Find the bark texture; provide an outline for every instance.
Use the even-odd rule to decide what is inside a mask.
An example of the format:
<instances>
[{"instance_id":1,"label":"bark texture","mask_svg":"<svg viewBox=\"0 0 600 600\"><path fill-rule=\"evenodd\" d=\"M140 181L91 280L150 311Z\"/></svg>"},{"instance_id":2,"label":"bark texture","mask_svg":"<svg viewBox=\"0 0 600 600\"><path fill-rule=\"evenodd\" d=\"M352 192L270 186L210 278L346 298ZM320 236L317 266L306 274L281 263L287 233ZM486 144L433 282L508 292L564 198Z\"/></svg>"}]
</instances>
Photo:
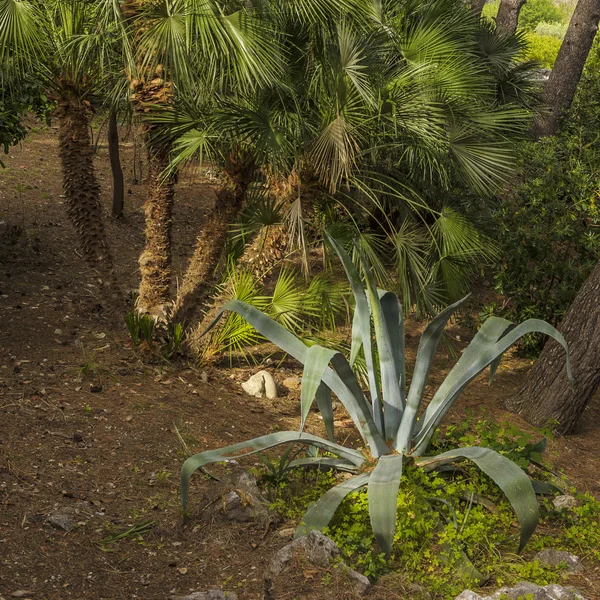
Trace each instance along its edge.
<instances>
[{"instance_id":1,"label":"bark texture","mask_svg":"<svg viewBox=\"0 0 600 600\"><path fill-rule=\"evenodd\" d=\"M106 239L100 200L100 189L95 173L93 159L94 155L90 135L88 107L76 99L66 97L61 99L56 115L59 123L59 150L63 179L63 186L68 216L75 228L85 260L98 274L107 299L114 305L118 304L120 296L114 273L112 259Z\"/></svg>"},{"instance_id":2,"label":"bark texture","mask_svg":"<svg viewBox=\"0 0 600 600\"><path fill-rule=\"evenodd\" d=\"M501 0L496 20L496 26L497 30L505 34L510 35L514 34L517 29L520 10L527 0Z\"/></svg>"},{"instance_id":3,"label":"bark texture","mask_svg":"<svg viewBox=\"0 0 600 600\"><path fill-rule=\"evenodd\" d=\"M190 318L208 298L210 286L215 280L215 272L221 259L227 242L230 225L235 222L246 201L249 187L256 168L253 158L249 153L237 153L230 156L224 168L230 179L231 187L218 190L214 209L206 217L203 223L201 232L196 241L194 251L174 305L172 319L181 322Z\"/></svg>"},{"instance_id":4,"label":"bark texture","mask_svg":"<svg viewBox=\"0 0 600 600\"><path fill-rule=\"evenodd\" d=\"M508 409L515 410L526 420L535 426L542 426L549 423L561 434L572 432L592 397L600 385L600 262L581 288L559 329L568 343L574 379L574 391L570 388L565 369L565 354L561 346L552 340L547 343L529 376L527 385L515 402L508 405Z\"/></svg>"},{"instance_id":5,"label":"bark texture","mask_svg":"<svg viewBox=\"0 0 600 600\"><path fill-rule=\"evenodd\" d=\"M141 278L137 307L139 312L151 315L160 321L165 322L170 311L171 260L172 256L171 246L172 215L174 200L174 177L163 180L163 173L168 165L168 153L163 149L154 150L150 149L148 159L148 195L144 206L145 218L145 248L139 259Z\"/></svg>"},{"instance_id":6,"label":"bark texture","mask_svg":"<svg viewBox=\"0 0 600 600\"><path fill-rule=\"evenodd\" d=\"M579 0L577 4L558 54L555 64L543 91L543 101L547 110L534 124L532 132L536 138L553 135L557 132L559 121L571 105L586 61L597 31L600 18L600 0Z\"/></svg>"},{"instance_id":7,"label":"bark texture","mask_svg":"<svg viewBox=\"0 0 600 600\"><path fill-rule=\"evenodd\" d=\"M112 214L115 218L121 217L124 209L124 178L120 160L119 149L119 142L117 118L116 111L112 111L109 119L108 138L108 144L109 156L113 181L113 191Z\"/></svg>"}]
</instances>

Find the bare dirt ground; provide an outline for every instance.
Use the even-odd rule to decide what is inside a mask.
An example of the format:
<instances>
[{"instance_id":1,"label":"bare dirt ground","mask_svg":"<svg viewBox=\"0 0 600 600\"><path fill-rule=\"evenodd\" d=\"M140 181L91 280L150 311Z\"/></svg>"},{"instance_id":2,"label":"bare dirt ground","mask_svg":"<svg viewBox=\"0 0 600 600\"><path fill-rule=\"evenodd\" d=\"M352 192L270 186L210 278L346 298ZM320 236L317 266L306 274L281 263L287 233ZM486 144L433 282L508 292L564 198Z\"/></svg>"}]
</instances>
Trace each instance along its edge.
<instances>
[{"instance_id":1,"label":"bare dirt ground","mask_svg":"<svg viewBox=\"0 0 600 600\"><path fill-rule=\"evenodd\" d=\"M179 431L192 452L298 426L298 397L292 393L273 402L243 395L239 383L257 367L212 368L205 383L200 370L188 362L145 364L131 347L126 330L105 317L92 275L77 251L76 240L63 206L56 129L38 128L21 147L12 149L0 174L0 597L8 598L17 591L30 590L24 597L48 599L112 600L133 598L162 600L171 594L218 587L236 592L241 600L262 598L264 569L271 554L288 541L272 529L191 523L183 524L178 492L178 474L185 455L175 431ZM550 443L549 460L579 488L600 496L600 406L597 399L584 415L579 432L567 439L556 439ZM143 184L132 184L133 142L127 141L122 149L126 180L126 213L123 221L105 220L121 283L129 290L137 287L137 259L143 244ZM181 277L205 211L215 199L210 184L187 177L179 181L174 219L174 265ZM479 379L465 394L451 419L460 420L466 408L504 418L527 430L520 420L502 409L502 399L516 392L531 364L511 357L501 368L492 388ZM72 508L76 527L68 533L50 526L46 517L57 508ZM110 174L106 148L100 144L97 165L107 212L110 206ZM589 599L600 598L599 574L590 566L576 582ZM153 523L146 534L102 545L109 536L148 521ZM343 589L326 594L307 584L296 598L345 598ZM433 379L439 383L453 360L441 349ZM409 347L414 356L420 324L411 322ZM452 332L459 350L471 334L457 327ZM290 361L276 371L278 381L298 369ZM399 592L376 592L372 597L409 598ZM313 414L309 429L321 430L320 422Z\"/></svg>"}]
</instances>

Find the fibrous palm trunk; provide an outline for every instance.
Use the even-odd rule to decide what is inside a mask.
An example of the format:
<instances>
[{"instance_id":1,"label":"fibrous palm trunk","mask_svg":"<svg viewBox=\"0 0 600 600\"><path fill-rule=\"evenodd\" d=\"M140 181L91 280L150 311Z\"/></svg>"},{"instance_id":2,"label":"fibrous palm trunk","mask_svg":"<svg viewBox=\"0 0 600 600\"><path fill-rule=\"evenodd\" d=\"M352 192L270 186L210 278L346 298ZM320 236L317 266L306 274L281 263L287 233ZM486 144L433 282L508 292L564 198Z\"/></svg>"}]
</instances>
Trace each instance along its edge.
<instances>
[{"instance_id":1,"label":"fibrous palm trunk","mask_svg":"<svg viewBox=\"0 0 600 600\"><path fill-rule=\"evenodd\" d=\"M597 31L600 18L600 0L579 0L577 4L550 76L544 88L543 101L547 110L534 124L532 132L535 137L554 135L557 131L560 118L569 108L573 100L580 78Z\"/></svg>"},{"instance_id":2,"label":"fibrous palm trunk","mask_svg":"<svg viewBox=\"0 0 600 600\"><path fill-rule=\"evenodd\" d=\"M120 300L120 294L114 273L112 260L106 238L100 200L100 188L96 178L93 160L94 154L90 136L89 119L89 107L75 98L66 96L61 99L57 113L59 128L59 150L63 179L63 188L68 215L75 228L85 260L98 274L106 297L114 309Z\"/></svg>"},{"instance_id":3,"label":"fibrous palm trunk","mask_svg":"<svg viewBox=\"0 0 600 600\"><path fill-rule=\"evenodd\" d=\"M550 424L559 432L563 434L573 431L588 403L600 385L600 262L581 288L559 329L568 343L573 371L574 385L571 390L564 367L565 355L561 346L552 340L547 343L529 376L527 385L515 402L507 404L509 409L517 412L526 420L535 426Z\"/></svg>"},{"instance_id":4,"label":"fibrous palm trunk","mask_svg":"<svg viewBox=\"0 0 600 600\"><path fill-rule=\"evenodd\" d=\"M145 219L145 247L139 259L141 278L137 308L140 313L148 314L163 322L167 320L170 304L171 268L171 242L172 216L174 200L174 177L163 178L163 174L169 163L167 149L150 147L148 153L148 184L147 199L144 205Z\"/></svg>"}]
</instances>

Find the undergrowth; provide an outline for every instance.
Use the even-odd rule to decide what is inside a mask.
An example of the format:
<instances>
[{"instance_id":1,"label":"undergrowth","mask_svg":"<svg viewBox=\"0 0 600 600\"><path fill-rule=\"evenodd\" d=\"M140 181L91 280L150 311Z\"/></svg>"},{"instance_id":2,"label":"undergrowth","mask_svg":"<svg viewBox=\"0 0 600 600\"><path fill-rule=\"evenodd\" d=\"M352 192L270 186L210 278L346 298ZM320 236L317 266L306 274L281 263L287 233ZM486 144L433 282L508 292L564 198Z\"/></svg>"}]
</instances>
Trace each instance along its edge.
<instances>
[{"instance_id":1,"label":"undergrowth","mask_svg":"<svg viewBox=\"0 0 600 600\"><path fill-rule=\"evenodd\" d=\"M420 585L436 598L453 598L467 587L499 587L527 581L541 585L563 582L566 577L565 569L545 567L533 557L544 548L567 550L586 560L600 561L600 503L590 494L579 494L563 480L558 479L542 460L540 443L531 435L506 422L498 424L488 419L469 416L462 423L448 427L434 442L436 451L474 443L492 448L510 458L533 476L560 487L562 492L576 496L577 504L574 508L558 510L552 504L552 494L540 498L541 521L538 529L522 556L516 554L518 527L509 503L491 480L475 468L465 465L458 474L449 472L427 473L411 464L405 469L397 502L397 531L390 560L379 552L370 524L366 489L353 493L343 502L325 533L338 544L345 562L373 580L386 576L398 577L400 586ZM290 470L278 484L276 499L271 506L288 521L299 521L309 505L341 479L332 472Z\"/></svg>"}]
</instances>

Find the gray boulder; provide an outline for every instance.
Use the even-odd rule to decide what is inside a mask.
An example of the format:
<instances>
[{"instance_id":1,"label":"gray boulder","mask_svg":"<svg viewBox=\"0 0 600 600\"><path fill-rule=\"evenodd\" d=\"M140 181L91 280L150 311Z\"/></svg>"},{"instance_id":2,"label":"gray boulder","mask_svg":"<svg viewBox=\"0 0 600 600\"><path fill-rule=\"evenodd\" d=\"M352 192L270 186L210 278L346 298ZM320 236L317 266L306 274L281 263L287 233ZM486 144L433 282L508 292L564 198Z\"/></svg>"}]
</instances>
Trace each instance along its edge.
<instances>
[{"instance_id":1,"label":"gray boulder","mask_svg":"<svg viewBox=\"0 0 600 600\"><path fill-rule=\"evenodd\" d=\"M237 600L237 595L232 592L224 592L217 589L207 591L203 592L194 592L188 595L184 596L170 596L168 600Z\"/></svg>"},{"instance_id":2,"label":"gray boulder","mask_svg":"<svg viewBox=\"0 0 600 600\"><path fill-rule=\"evenodd\" d=\"M512 588L506 587L500 589L491 596L482 596L470 590L463 591L455 600L523 600L525 597L528 600L586 600L578 592L572 589L559 586L555 584L551 584L543 587L527 582L521 582Z\"/></svg>"},{"instance_id":3,"label":"gray boulder","mask_svg":"<svg viewBox=\"0 0 600 600\"><path fill-rule=\"evenodd\" d=\"M544 549L535 556L539 563L545 566L556 567L562 564L566 565L568 571L573 572L578 572L581 568L581 563L579 557L566 551L551 549Z\"/></svg>"},{"instance_id":4,"label":"gray boulder","mask_svg":"<svg viewBox=\"0 0 600 600\"><path fill-rule=\"evenodd\" d=\"M275 399L278 397L276 384L272 375L267 371L261 370L246 381L247 382L242 383L242 387L247 394L252 396L259 397L265 396L270 399Z\"/></svg>"}]
</instances>

